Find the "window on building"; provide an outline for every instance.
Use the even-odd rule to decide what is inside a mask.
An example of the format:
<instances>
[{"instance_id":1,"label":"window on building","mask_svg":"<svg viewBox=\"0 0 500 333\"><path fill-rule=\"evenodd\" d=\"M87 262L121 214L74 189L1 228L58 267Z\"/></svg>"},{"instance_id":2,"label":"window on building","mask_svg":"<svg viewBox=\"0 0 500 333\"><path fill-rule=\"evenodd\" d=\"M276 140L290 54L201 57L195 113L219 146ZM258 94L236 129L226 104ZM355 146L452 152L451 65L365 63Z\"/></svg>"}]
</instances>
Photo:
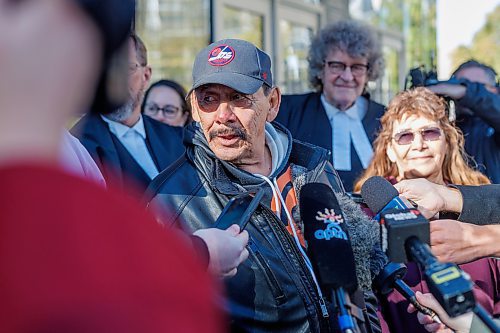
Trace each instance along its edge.
<instances>
[{"instance_id":1,"label":"window on building","mask_svg":"<svg viewBox=\"0 0 500 333\"><path fill-rule=\"evenodd\" d=\"M310 87L308 83L308 66L307 57L313 34L311 27L298 25L286 20L280 20L280 52L282 60L281 72L279 76L280 80L279 85L282 89L284 93L300 93L310 91Z\"/></svg>"},{"instance_id":2,"label":"window on building","mask_svg":"<svg viewBox=\"0 0 500 333\"><path fill-rule=\"evenodd\" d=\"M177 81L186 87L190 87L192 81L191 76L192 65L197 52L209 43L210 35L210 0L139 0L137 5L136 24L136 32L144 41L149 52L148 59L153 71L153 81L163 78L167 78Z\"/></svg>"},{"instance_id":3,"label":"window on building","mask_svg":"<svg viewBox=\"0 0 500 333\"><path fill-rule=\"evenodd\" d=\"M249 11L243 11L239 8L228 6L224 6L223 15L224 28L220 35L220 39L229 38L235 38L245 40L250 42L262 49L264 44L263 33L263 16Z\"/></svg>"}]
</instances>

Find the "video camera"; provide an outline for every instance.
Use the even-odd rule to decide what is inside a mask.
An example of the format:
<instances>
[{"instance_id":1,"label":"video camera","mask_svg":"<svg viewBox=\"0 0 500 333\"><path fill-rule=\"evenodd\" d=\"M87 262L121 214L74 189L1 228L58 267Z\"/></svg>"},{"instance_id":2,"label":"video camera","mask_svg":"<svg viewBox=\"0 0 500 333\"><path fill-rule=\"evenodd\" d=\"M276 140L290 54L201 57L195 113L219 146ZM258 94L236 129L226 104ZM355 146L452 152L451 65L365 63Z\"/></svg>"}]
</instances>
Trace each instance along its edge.
<instances>
[{"instance_id":1,"label":"video camera","mask_svg":"<svg viewBox=\"0 0 500 333\"><path fill-rule=\"evenodd\" d=\"M423 87L439 83L437 76L437 72L434 60L435 60L435 52L430 50L430 68L427 72L425 64L422 64L417 67L410 69L405 79L404 90L410 89L416 87Z\"/></svg>"},{"instance_id":2,"label":"video camera","mask_svg":"<svg viewBox=\"0 0 500 333\"><path fill-rule=\"evenodd\" d=\"M411 89L417 87L426 87L434 85L441 83L456 84L460 84L460 81L452 77L451 79L445 81L441 81L437 79L437 73L436 68L433 64L433 56L431 56L431 69L427 71L424 65L410 69L406 77L405 81L404 90ZM457 116L456 111L454 100L449 97L440 95L446 100L447 109L446 111L451 121L455 120Z\"/></svg>"},{"instance_id":3,"label":"video camera","mask_svg":"<svg viewBox=\"0 0 500 333\"><path fill-rule=\"evenodd\" d=\"M404 90L410 89L416 87L428 86L439 83L437 76L436 68L434 67L427 71L426 72L425 65L421 65L421 66L410 69L410 70L407 76L406 75Z\"/></svg>"}]
</instances>

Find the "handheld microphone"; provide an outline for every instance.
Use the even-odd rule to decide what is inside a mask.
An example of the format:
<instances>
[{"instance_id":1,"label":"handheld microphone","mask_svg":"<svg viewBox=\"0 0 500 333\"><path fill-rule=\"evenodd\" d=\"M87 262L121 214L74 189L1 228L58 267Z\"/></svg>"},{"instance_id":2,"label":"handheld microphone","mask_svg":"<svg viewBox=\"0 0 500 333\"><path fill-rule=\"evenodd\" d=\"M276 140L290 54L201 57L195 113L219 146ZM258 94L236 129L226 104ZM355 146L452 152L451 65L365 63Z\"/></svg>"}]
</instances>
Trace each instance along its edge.
<instances>
[{"instance_id":1,"label":"handheld microphone","mask_svg":"<svg viewBox=\"0 0 500 333\"><path fill-rule=\"evenodd\" d=\"M398 197L398 192L388 181L381 177L376 176L367 180L362 189L363 197L371 210L379 216L380 213L382 246L389 256L389 260L399 262L415 261L424 272L424 276L431 292L451 318L472 310L475 305L475 299L472 290L472 284L469 278L457 265L449 263L440 263L432 253L429 246L430 238L429 221L416 209L406 204L404 200ZM405 205L402 209L393 207L401 205Z\"/></svg>"},{"instance_id":2,"label":"handheld microphone","mask_svg":"<svg viewBox=\"0 0 500 333\"><path fill-rule=\"evenodd\" d=\"M395 289L418 310L418 311L431 317L437 322L441 322L434 311L421 305L417 300L414 291L402 280L406 274L407 268L405 264L389 262L381 271L378 276L374 279L373 283L374 289L378 291L381 294L385 296L391 293Z\"/></svg>"},{"instance_id":3,"label":"handheld microphone","mask_svg":"<svg viewBox=\"0 0 500 333\"><path fill-rule=\"evenodd\" d=\"M300 192L300 209L304 224L304 236L307 243L308 253L322 289L325 294L332 294L331 301L338 309L339 314L338 319L339 325L342 332L353 332L356 328L355 324L348 307L349 299L346 291L353 292L358 288L354 258L344 217L335 194L327 185L318 183L311 183L303 186Z\"/></svg>"},{"instance_id":4,"label":"handheld microphone","mask_svg":"<svg viewBox=\"0 0 500 333\"><path fill-rule=\"evenodd\" d=\"M399 193L385 178L378 176L373 176L364 183L361 190L362 196L369 208L376 214L374 219L380 222L380 242L383 250L388 256L390 261L401 263L411 261L405 248L407 239L411 236L415 236L424 243L430 244L430 229L429 222L423 217L416 219L404 219L404 215L397 218L402 218L406 221L391 223L385 223L386 219L382 219L382 215L394 210L396 215L407 209L413 210L414 214L421 215L413 206L410 202L403 197L399 197ZM412 217L409 211L407 217ZM387 218L394 217L388 214Z\"/></svg>"},{"instance_id":5,"label":"handheld microphone","mask_svg":"<svg viewBox=\"0 0 500 333\"><path fill-rule=\"evenodd\" d=\"M399 197L399 192L384 178L380 176L373 176L366 180L361 189L361 195L364 201L372 211L372 212L376 214L373 219L379 221L380 221L380 214L390 209L400 209L415 208L405 197ZM388 183L391 186L387 186Z\"/></svg>"}]
</instances>

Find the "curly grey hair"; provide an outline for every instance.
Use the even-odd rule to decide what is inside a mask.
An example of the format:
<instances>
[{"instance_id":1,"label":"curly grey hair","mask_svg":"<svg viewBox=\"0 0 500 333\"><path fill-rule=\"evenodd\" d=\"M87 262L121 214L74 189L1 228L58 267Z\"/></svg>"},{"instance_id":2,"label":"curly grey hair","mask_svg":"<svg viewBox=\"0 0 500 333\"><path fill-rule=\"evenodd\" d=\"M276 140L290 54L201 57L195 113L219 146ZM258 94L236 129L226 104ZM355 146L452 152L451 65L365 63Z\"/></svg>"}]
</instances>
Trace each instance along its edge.
<instances>
[{"instance_id":1,"label":"curly grey hair","mask_svg":"<svg viewBox=\"0 0 500 333\"><path fill-rule=\"evenodd\" d=\"M331 24L321 29L312 41L308 56L309 66L309 82L314 89L319 92L323 90L323 84L320 77L324 68L325 59L331 50L339 50L345 52L352 57L365 57L368 61L368 80L372 81L376 80L382 75L385 65L381 46L380 42L370 27L358 21L352 20L347 20Z\"/></svg>"}]
</instances>

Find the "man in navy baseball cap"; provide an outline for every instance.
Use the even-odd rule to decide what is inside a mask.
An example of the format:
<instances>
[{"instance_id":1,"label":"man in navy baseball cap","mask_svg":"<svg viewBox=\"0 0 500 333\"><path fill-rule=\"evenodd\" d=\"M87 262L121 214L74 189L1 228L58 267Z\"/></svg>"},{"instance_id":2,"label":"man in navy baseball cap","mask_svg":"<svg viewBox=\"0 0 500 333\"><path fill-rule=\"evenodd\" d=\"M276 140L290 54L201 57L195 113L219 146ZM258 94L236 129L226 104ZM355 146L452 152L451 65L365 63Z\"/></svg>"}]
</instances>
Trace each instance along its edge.
<instances>
[{"instance_id":1,"label":"man in navy baseball cap","mask_svg":"<svg viewBox=\"0 0 500 333\"><path fill-rule=\"evenodd\" d=\"M197 88L205 84L221 84L246 94L253 94L264 84L269 87L273 86L271 70L271 59L266 53L247 41L235 39L227 39L211 44L198 53L193 68L193 85L192 90Z\"/></svg>"},{"instance_id":2,"label":"man in navy baseball cap","mask_svg":"<svg viewBox=\"0 0 500 333\"><path fill-rule=\"evenodd\" d=\"M204 133L209 147L217 157L225 161L248 166L252 172L267 174L272 168L272 161L270 153L266 145L266 133L265 129L276 116L279 109L281 94L279 88L273 87L270 56L251 43L243 40L233 39L226 39L211 44L197 54L193 68L193 85L189 93L193 109L193 118L202 126L200 133Z\"/></svg>"},{"instance_id":3,"label":"man in navy baseball cap","mask_svg":"<svg viewBox=\"0 0 500 333\"><path fill-rule=\"evenodd\" d=\"M249 246L251 254L248 259L240 264L235 275L226 281L228 304L231 320L231 331L274 332L316 332L329 325L329 318L335 318L324 303L320 304L317 300L323 300L319 286L310 282L315 281L314 272L305 265L295 264L307 259L302 249L305 243L302 233L302 217L297 208L297 194L305 183L323 181L328 183L337 194L343 192L339 178L328 162L329 155L326 150L293 140L288 130L274 121L282 99L279 88L273 85L270 57L251 43L235 39L225 39L206 46L196 57L193 68L193 85L189 94L194 122L184 129L185 154L155 178L149 188L148 207L155 210L157 220L169 226L175 225L191 232L213 226L217 218L231 199L252 194L263 189L264 195L245 227L250 236Z\"/></svg>"}]
</instances>

